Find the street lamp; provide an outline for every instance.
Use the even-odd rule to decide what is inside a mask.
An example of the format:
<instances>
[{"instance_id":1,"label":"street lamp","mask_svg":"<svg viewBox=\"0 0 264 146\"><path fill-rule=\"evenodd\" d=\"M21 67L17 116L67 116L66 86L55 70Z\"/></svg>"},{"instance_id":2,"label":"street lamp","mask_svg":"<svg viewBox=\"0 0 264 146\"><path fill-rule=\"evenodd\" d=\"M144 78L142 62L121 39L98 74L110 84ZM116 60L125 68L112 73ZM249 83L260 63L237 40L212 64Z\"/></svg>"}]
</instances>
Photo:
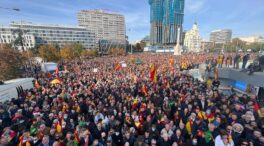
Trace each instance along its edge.
<instances>
[{"instance_id":1,"label":"street lamp","mask_svg":"<svg viewBox=\"0 0 264 146\"><path fill-rule=\"evenodd\" d=\"M130 47L131 51L130 49L131 52L130 52L132 56L133 52L132 43L130 42L129 41ZM130 29L129 27L128 32L131 33L131 28Z\"/></svg>"}]
</instances>

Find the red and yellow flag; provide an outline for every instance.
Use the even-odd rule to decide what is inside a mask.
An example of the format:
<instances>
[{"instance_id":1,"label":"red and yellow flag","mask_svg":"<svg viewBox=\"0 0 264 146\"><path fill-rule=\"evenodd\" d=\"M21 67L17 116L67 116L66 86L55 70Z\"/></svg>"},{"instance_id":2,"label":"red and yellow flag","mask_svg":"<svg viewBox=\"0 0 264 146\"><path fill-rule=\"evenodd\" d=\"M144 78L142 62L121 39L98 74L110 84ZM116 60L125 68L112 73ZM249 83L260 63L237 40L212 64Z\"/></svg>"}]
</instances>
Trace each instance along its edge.
<instances>
[{"instance_id":1,"label":"red and yellow flag","mask_svg":"<svg viewBox=\"0 0 264 146\"><path fill-rule=\"evenodd\" d=\"M262 117L262 114L260 110L259 105L257 102L255 102L254 107L255 112L257 112L259 117Z\"/></svg>"},{"instance_id":2,"label":"red and yellow flag","mask_svg":"<svg viewBox=\"0 0 264 146\"><path fill-rule=\"evenodd\" d=\"M58 67L57 67L55 73L57 77L59 73Z\"/></svg>"},{"instance_id":3,"label":"red and yellow flag","mask_svg":"<svg viewBox=\"0 0 264 146\"><path fill-rule=\"evenodd\" d=\"M147 86L143 85L141 90L144 96L148 96L148 92L146 87Z\"/></svg>"},{"instance_id":4,"label":"red and yellow flag","mask_svg":"<svg viewBox=\"0 0 264 146\"><path fill-rule=\"evenodd\" d=\"M194 121L190 120L186 123L186 128L189 135L191 135L193 122Z\"/></svg>"},{"instance_id":5,"label":"red and yellow flag","mask_svg":"<svg viewBox=\"0 0 264 146\"><path fill-rule=\"evenodd\" d=\"M150 69L150 80L154 82L155 83L157 83L157 66L153 64L151 64Z\"/></svg>"},{"instance_id":6,"label":"red and yellow flag","mask_svg":"<svg viewBox=\"0 0 264 146\"><path fill-rule=\"evenodd\" d=\"M58 122L56 125L56 132L61 133L62 131L62 127L60 123Z\"/></svg>"},{"instance_id":7,"label":"red and yellow flag","mask_svg":"<svg viewBox=\"0 0 264 146\"><path fill-rule=\"evenodd\" d=\"M117 71L121 69L121 67L122 67L120 63L117 63L115 66L115 70Z\"/></svg>"},{"instance_id":8,"label":"red and yellow flag","mask_svg":"<svg viewBox=\"0 0 264 146\"><path fill-rule=\"evenodd\" d=\"M169 63L170 65L174 65L174 59L172 58L170 58Z\"/></svg>"}]
</instances>

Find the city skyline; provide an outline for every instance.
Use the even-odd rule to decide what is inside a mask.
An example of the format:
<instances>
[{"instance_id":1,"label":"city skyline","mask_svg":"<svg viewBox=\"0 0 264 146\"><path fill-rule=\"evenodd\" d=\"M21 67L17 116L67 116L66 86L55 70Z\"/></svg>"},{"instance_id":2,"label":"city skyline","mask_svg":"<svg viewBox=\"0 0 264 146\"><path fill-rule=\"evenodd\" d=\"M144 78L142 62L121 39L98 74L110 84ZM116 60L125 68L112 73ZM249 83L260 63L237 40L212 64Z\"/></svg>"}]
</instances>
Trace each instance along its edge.
<instances>
[{"instance_id":1,"label":"city skyline","mask_svg":"<svg viewBox=\"0 0 264 146\"><path fill-rule=\"evenodd\" d=\"M5 9L0 9L0 25L4 25L6 26L12 21L20 21L18 20L30 21L34 23L41 23L78 26L77 16L77 12L81 10L100 9L111 11L124 15L126 20L126 25L127 35L129 36L129 40L133 42L141 39L150 33L150 8L147 0L140 1L128 0L98 0L80 1L82 0L70 1L60 0L54 1L50 0L40 1L41 0L32 1L20 0L22 1L8 0L1 0L0 6L6 8L17 8L22 10L18 12ZM183 26L184 30L189 30L194 22L197 22L200 28L200 31L202 38L208 39L211 31L218 29L232 29L234 33L233 37L253 35L264 35L264 20L260 19L264 16L264 9L262 8L263 0L246 1L248 0L224 0L220 1L214 0L186 0L185 5L185 14ZM253 12L250 8L254 10Z\"/></svg>"}]
</instances>

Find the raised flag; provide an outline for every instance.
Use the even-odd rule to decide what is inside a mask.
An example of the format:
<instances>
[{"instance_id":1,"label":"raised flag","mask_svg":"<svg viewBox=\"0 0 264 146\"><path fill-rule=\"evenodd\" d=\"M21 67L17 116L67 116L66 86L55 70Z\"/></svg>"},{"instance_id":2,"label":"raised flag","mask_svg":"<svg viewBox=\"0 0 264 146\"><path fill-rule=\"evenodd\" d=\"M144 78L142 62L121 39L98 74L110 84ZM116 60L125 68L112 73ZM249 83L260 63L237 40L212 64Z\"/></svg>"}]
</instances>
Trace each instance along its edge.
<instances>
[{"instance_id":1,"label":"raised flag","mask_svg":"<svg viewBox=\"0 0 264 146\"><path fill-rule=\"evenodd\" d=\"M254 111L257 112L259 117L263 117L262 116L259 105L257 102L255 102L254 107Z\"/></svg>"},{"instance_id":2,"label":"raised flag","mask_svg":"<svg viewBox=\"0 0 264 146\"><path fill-rule=\"evenodd\" d=\"M170 58L169 63L170 65L174 65L174 59L172 58Z\"/></svg>"},{"instance_id":3,"label":"raised flag","mask_svg":"<svg viewBox=\"0 0 264 146\"><path fill-rule=\"evenodd\" d=\"M59 73L58 67L57 67L55 73L57 77Z\"/></svg>"},{"instance_id":4,"label":"raised flag","mask_svg":"<svg viewBox=\"0 0 264 146\"><path fill-rule=\"evenodd\" d=\"M189 135L191 135L192 130L192 126L193 122L194 121L190 120L186 123L186 128Z\"/></svg>"},{"instance_id":5,"label":"raised flag","mask_svg":"<svg viewBox=\"0 0 264 146\"><path fill-rule=\"evenodd\" d=\"M141 90L144 96L148 96L148 94L147 89L145 85L143 85Z\"/></svg>"},{"instance_id":6,"label":"raised flag","mask_svg":"<svg viewBox=\"0 0 264 146\"><path fill-rule=\"evenodd\" d=\"M157 81L157 66L153 64L151 64L150 69L150 80L154 82L155 84Z\"/></svg>"},{"instance_id":7,"label":"raised flag","mask_svg":"<svg viewBox=\"0 0 264 146\"><path fill-rule=\"evenodd\" d=\"M59 122L56 124L56 132L61 133L62 131L62 127Z\"/></svg>"},{"instance_id":8,"label":"raised flag","mask_svg":"<svg viewBox=\"0 0 264 146\"><path fill-rule=\"evenodd\" d=\"M215 118L214 113L210 113L212 114L206 115L206 116L208 120L210 123L215 120Z\"/></svg>"},{"instance_id":9,"label":"raised flag","mask_svg":"<svg viewBox=\"0 0 264 146\"><path fill-rule=\"evenodd\" d=\"M115 66L115 70L117 71L121 69L122 67L120 63L117 63Z\"/></svg>"}]
</instances>

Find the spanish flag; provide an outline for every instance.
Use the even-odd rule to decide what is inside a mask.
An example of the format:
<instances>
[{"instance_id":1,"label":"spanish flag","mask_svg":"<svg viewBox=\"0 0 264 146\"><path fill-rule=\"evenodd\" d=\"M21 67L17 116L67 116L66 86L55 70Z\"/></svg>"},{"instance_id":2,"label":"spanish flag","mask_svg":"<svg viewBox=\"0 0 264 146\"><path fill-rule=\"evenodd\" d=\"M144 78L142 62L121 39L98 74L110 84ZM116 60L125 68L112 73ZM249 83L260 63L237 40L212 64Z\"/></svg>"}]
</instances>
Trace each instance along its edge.
<instances>
[{"instance_id":1,"label":"spanish flag","mask_svg":"<svg viewBox=\"0 0 264 146\"><path fill-rule=\"evenodd\" d=\"M174 59L172 58L170 58L169 63L170 65L174 65Z\"/></svg>"},{"instance_id":2,"label":"spanish flag","mask_svg":"<svg viewBox=\"0 0 264 146\"><path fill-rule=\"evenodd\" d=\"M206 116L208 120L210 123L215 120L215 118L214 113L210 113L212 114L206 115Z\"/></svg>"},{"instance_id":3,"label":"spanish flag","mask_svg":"<svg viewBox=\"0 0 264 146\"><path fill-rule=\"evenodd\" d=\"M193 134L191 133L192 131L192 126L193 122L194 121L190 120L186 123L186 128L189 135Z\"/></svg>"},{"instance_id":4,"label":"spanish flag","mask_svg":"<svg viewBox=\"0 0 264 146\"><path fill-rule=\"evenodd\" d=\"M141 90L144 96L148 96L148 94L147 89L145 85L143 85Z\"/></svg>"},{"instance_id":5,"label":"spanish flag","mask_svg":"<svg viewBox=\"0 0 264 146\"><path fill-rule=\"evenodd\" d=\"M262 117L262 114L260 110L259 105L257 102L255 102L254 107L254 111L257 112L259 117Z\"/></svg>"},{"instance_id":6,"label":"spanish flag","mask_svg":"<svg viewBox=\"0 0 264 146\"><path fill-rule=\"evenodd\" d=\"M23 142L24 140L22 135L19 139L20 139L20 141L18 145L19 146L31 146L30 142L26 141L27 142Z\"/></svg>"},{"instance_id":7,"label":"spanish flag","mask_svg":"<svg viewBox=\"0 0 264 146\"><path fill-rule=\"evenodd\" d=\"M119 63L118 62L115 66L115 70L117 71L121 69L121 64Z\"/></svg>"},{"instance_id":8,"label":"spanish flag","mask_svg":"<svg viewBox=\"0 0 264 146\"><path fill-rule=\"evenodd\" d=\"M56 132L61 133L62 131L62 127L60 123L58 122L56 125Z\"/></svg>"},{"instance_id":9,"label":"spanish flag","mask_svg":"<svg viewBox=\"0 0 264 146\"><path fill-rule=\"evenodd\" d=\"M76 112L79 113L80 111L80 106L78 104L75 108Z\"/></svg>"},{"instance_id":10,"label":"spanish flag","mask_svg":"<svg viewBox=\"0 0 264 146\"><path fill-rule=\"evenodd\" d=\"M59 73L58 67L57 67L55 73L57 77Z\"/></svg>"},{"instance_id":11,"label":"spanish flag","mask_svg":"<svg viewBox=\"0 0 264 146\"><path fill-rule=\"evenodd\" d=\"M150 80L154 82L155 83L157 83L157 69L156 65L152 64L151 63L150 70Z\"/></svg>"}]
</instances>

